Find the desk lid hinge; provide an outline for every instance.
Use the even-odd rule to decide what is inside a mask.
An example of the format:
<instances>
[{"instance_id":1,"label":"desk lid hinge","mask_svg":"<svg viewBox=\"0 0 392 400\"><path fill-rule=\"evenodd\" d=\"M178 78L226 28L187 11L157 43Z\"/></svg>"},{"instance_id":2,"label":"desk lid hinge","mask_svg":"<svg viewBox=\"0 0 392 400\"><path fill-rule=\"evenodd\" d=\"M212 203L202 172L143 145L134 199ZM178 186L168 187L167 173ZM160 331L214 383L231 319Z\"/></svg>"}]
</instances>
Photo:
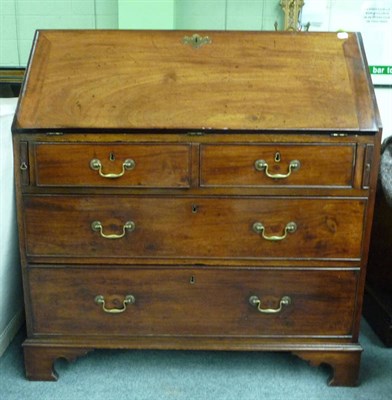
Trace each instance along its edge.
<instances>
[{"instance_id":1,"label":"desk lid hinge","mask_svg":"<svg viewBox=\"0 0 392 400\"><path fill-rule=\"evenodd\" d=\"M187 135L190 136L202 136L206 134L206 132L200 131L190 131L192 132L187 132Z\"/></svg>"},{"instance_id":2,"label":"desk lid hinge","mask_svg":"<svg viewBox=\"0 0 392 400\"><path fill-rule=\"evenodd\" d=\"M64 134L63 132L55 131L50 131L45 133L47 134L45 135L50 136L60 136Z\"/></svg>"},{"instance_id":3,"label":"desk lid hinge","mask_svg":"<svg viewBox=\"0 0 392 400\"><path fill-rule=\"evenodd\" d=\"M348 135L348 133L338 133L334 132L336 133L331 133L330 136L335 137L347 137Z\"/></svg>"}]
</instances>

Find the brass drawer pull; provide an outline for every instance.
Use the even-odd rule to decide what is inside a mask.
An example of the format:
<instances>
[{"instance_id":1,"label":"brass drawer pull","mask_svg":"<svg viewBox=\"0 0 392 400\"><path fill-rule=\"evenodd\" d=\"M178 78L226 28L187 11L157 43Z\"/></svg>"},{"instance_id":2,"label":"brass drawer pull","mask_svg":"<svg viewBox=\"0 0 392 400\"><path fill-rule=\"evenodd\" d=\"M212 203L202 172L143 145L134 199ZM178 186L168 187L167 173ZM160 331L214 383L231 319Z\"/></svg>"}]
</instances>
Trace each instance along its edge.
<instances>
[{"instance_id":1,"label":"brass drawer pull","mask_svg":"<svg viewBox=\"0 0 392 400\"><path fill-rule=\"evenodd\" d=\"M125 236L125 235L127 231L132 232L135 228L135 223L132 221L127 221L123 226L123 232L120 234L104 234L103 231L103 227L100 221L93 221L91 225L92 230L95 231L99 231L101 236L106 239L119 239Z\"/></svg>"},{"instance_id":2,"label":"brass drawer pull","mask_svg":"<svg viewBox=\"0 0 392 400\"><path fill-rule=\"evenodd\" d=\"M258 171L264 171L266 175L270 178L275 179L283 179L288 177L291 175L292 171L295 171L299 169L301 165L299 160L294 160L290 161L287 174L271 174L268 169L269 168L268 163L264 160L260 159L255 161L255 169Z\"/></svg>"},{"instance_id":3,"label":"brass drawer pull","mask_svg":"<svg viewBox=\"0 0 392 400\"><path fill-rule=\"evenodd\" d=\"M295 222L290 222L286 225L285 230L283 235L279 236L269 236L265 235L265 229L264 225L260 222L255 222L253 225L253 231L258 234L262 235L263 239L271 241L280 241L286 238L288 233L293 233L297 230L297 226Z\"/></svg>"},{"instance_id":4,"label":"brass drawer pull","mask_svg":"<svg viewBox=\"0 0 392 400\"><path fill-rule=\"evenodd\" d=\"M106 308L104 296L100 295L97 295L94 300L96 304L101 305L102 305L102 310L107 313L116 314L124 312L127 308L128 303L129 304L134 304L135 302L135 297L132 295L126 295L123 301L123 307L120 309L114 308L110 309Z\"/></svg>"},{"instance_id":5,"label":"brass drawer pull","mask_svg":"<svg viewBox=\"0 0 392 400\"><path fill-rule=\"evenodd\" d=\"M125 171L134 169L136 164L134 160L130 159L126 159L123 163L122 166L122 170L121 172L117 174L111 173L106 174L102 172L102 164L100 160L98 159L92 159L90 162L90 167L91 169L99 171L99 175L102 177L110 179L118 178L124 175Z\"/></svg>"},{"instance_id":6,"label":"brass drawer pull","mask_svg":"<svg viewBox=\"0 0 392 400\"><path fill-rule=\"evenodd\" d=\"M253 295L249 298L249 302L252 306L257 307L257 309L260 313L269 314L275 314L281 312L283 308L283 306L287 306L291 304L291 298L288 296L284 296L280 299L279 306L279 307L275 309L271 308L261 308L261 301L258 296Z\"/></svg>"}]
</instances>

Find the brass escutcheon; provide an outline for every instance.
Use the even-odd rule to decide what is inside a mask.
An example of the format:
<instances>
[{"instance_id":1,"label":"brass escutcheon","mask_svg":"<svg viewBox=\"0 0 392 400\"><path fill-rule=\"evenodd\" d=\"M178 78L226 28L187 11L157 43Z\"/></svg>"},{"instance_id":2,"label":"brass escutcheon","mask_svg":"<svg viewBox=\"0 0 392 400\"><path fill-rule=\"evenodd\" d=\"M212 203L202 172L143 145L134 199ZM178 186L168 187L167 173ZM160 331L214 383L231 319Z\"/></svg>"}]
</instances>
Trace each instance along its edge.
<instances>
[{"instance_id":1,"label":"brass escutcheon","mask_svg":"<svg viewBox=\"0 0 392 400\"><path fill-rule=\"evenodd\" d=\"M191 37L187 36L186 35L183 39L183 43L189 45L190 45L195 48L198 48L204 46L202 45L211 44L212 42L212 40L207 36L203 37L198 34L193 34Z\"/></svg>"}]
</instances>

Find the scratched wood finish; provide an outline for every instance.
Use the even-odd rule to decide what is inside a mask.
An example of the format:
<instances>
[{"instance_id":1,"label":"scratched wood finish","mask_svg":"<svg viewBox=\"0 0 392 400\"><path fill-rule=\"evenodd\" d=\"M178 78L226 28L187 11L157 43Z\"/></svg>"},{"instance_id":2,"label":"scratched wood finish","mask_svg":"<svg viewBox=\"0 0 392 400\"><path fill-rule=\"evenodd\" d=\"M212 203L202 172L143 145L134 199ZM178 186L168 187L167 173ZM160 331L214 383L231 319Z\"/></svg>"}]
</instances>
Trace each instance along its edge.
<instances>
[{"instance_id":1,"label":"scratched wood finish","mask_svg":"<svg viewBox=\"0 0 392 400\"><path fill-rule=\"evenodd\" d=\"M333 367L332 385L357 385L362 347L358 342L380 149L381 124L359 34L276 32L198 32L210 38L210 43L196 49L182 40L197 32L161 31L41 31L37 32L13 127L18 220L28 339L24 343L26 377L33 380L55 380L54 361L61 357L72 360L96 348L290 351L314 365L326 363ZM134 294L136 302L120 313L108 313L94 301L97 295L104 296L106 310L121 309L125 295ZM261 298L260 308L277 311L268 315L260 312L248 301L252 294ZM255 167L255 160L265 159L271 178ZM134 167L121 173L125 159L134 159ZM253 229L255 221L265 225L264 236ZM103 170L91 169L91 159L99 159ZM297 231L285 234L286 225L295 221ZM300 168L290 172L289 165L292 160L300 161ZM134 229L122 232L125 222L134 221ZM291 304L279 306L283 296L290 296ZM103 230L91 228L93 221L100 221Z\"/></svg>"},{"instance_id":2,"label":"scratched wood finish","mask_svg":"<svg viewBox=\"0 0 392 400\"><path fill-rule=\"evenodd\" d=\"M45 129L80 128L145 129L159 128L208 130L212 129L293 130L303 129L364 130L375 129L374 115L359 111L372 109L371 96L367 83L367 72L360 53L355 51L358 46L358 37L350 32L347 39L339 39L336 33L281 33L261 32L257 34L250 32L199 32L203 36L209 36L212 42L197 49L183 43L183 38L194 33L181 31L40 31L36 36L33 52L34 63L29 67L24 94L15 120L20 128ZM355 90L363 90L362 104L356 103Z\"/></svg>"},{"instance_id":3,"label":"scratched wood finish","mask_svg":"<svg viewBox=\"0 0 392 400\"><path fill-rule=\"evenodd\" d=\"M278 143L266 145L201 145L201 186L208 186L306 186L332 186L353 187L353 172L355 153L355 145L309 145L283 144ZM275 179L267 176L266 169L260 171L255 168L256 160L264 160L268 166L268 174L273 175L289 175L287 179ZM294 161L299 161L299 168L290 170L290 164ZM322 152L328 152L328 157L319 157Z\"/></svg>"},{"instance_id":4,"label":"scratched wood finish","mask_svg":"<svg viewBox=\"0 0 392 400\"><path fill-rule=\"evenodd\" d=\"M270 258L281 259L311 258L316 259L361 259L362 232L365 204L363 200L289 199L259 198L255 199L197 198L166 198L118 196L114 197L78 196L26 196L24 204L26 224L26 251L29 256L64 256L92 258L98 257L205 259L266 259ZM104 234L121 234L123 225L128 221L135 222L135 230L126 233L122 239L110 240L101 237L100 232L91 230L92 221L101 221ZM296 222L297 230L293 233L288 233L285 239L277 242L266 240L252 229L255 222L261 222L265 227L265 236L283 236L288 222Z\"/></svg>"},{"instance_id":5,"label":"scratched wood finish","mask_svg":"<svg viewBox=\"0 0 392 400\"><path fill-rule=\"evenodd\" d=\"M262 336L301 335L312 336L325 335L332 336L352 334L352 316L355 305L355 295L358 273L354 271L307 271L307 286L303 285L302 271L246 271L214 269L207 269L128 270L108 268L101 270L35 268L29 271L31 286L30 292L34 321L34 329L38 334L99 335L180 335L192 336L209 335L230 336L234 335L249 336ZM263 314L248 302L251 295L257 295L262 301L261 307L277 309L282 296L290 296L292 304L286 305L280 314ZM115 315L105 312L94 300L97 295L104 295L106 309L122 309L124 297L131 293L135 298L134 304L129 304L124 312Z\"/></svg>"},{"instance_id":6,"label":"scratched wood finish","mask_svg":"<svg viewBox=\"0 0 392 400\"><path fill-rule=\"evenodd\" d=\"M36 181L39 186L89 186L151 187L166 188L164 187L185 188L190 186L190 171L191 153L189 144L177 145L157 144L129 145L110 143L112 144L39 144L35 145L36 173ZM110 174L121 175L124 162L130 159L135 163L133 168L125 171L121 179L102 177L98 171L91 168L90 164L93 159L99 160L102 166L101 174L106 175Z\"/></svg>"}]
</instances>

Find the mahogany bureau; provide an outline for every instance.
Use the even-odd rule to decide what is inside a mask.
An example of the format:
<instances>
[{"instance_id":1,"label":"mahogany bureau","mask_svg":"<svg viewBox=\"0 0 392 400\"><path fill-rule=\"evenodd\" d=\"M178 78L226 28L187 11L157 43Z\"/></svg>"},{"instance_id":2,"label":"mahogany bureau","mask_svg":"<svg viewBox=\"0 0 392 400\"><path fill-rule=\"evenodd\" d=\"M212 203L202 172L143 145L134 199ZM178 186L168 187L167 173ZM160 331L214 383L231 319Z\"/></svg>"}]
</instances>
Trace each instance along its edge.
<instances>
[{"instance_id":1,"label":"mahogany bureau","mask_svg":"<svg viewBox=\"0 0 392 400\"><path fill-rule=\"evenodd\" d=\"M31 380L55 380L53 364L59 356L71 360L95 348L290 351L314 365L329 364L333 371L330 385L356 385L362 350L358 338L378 166L381 125L360 36L354 33L123 31L37 31L13 127L19 228L28 337L24 343L26 375Z\"/></svg>"}]
</instances>

